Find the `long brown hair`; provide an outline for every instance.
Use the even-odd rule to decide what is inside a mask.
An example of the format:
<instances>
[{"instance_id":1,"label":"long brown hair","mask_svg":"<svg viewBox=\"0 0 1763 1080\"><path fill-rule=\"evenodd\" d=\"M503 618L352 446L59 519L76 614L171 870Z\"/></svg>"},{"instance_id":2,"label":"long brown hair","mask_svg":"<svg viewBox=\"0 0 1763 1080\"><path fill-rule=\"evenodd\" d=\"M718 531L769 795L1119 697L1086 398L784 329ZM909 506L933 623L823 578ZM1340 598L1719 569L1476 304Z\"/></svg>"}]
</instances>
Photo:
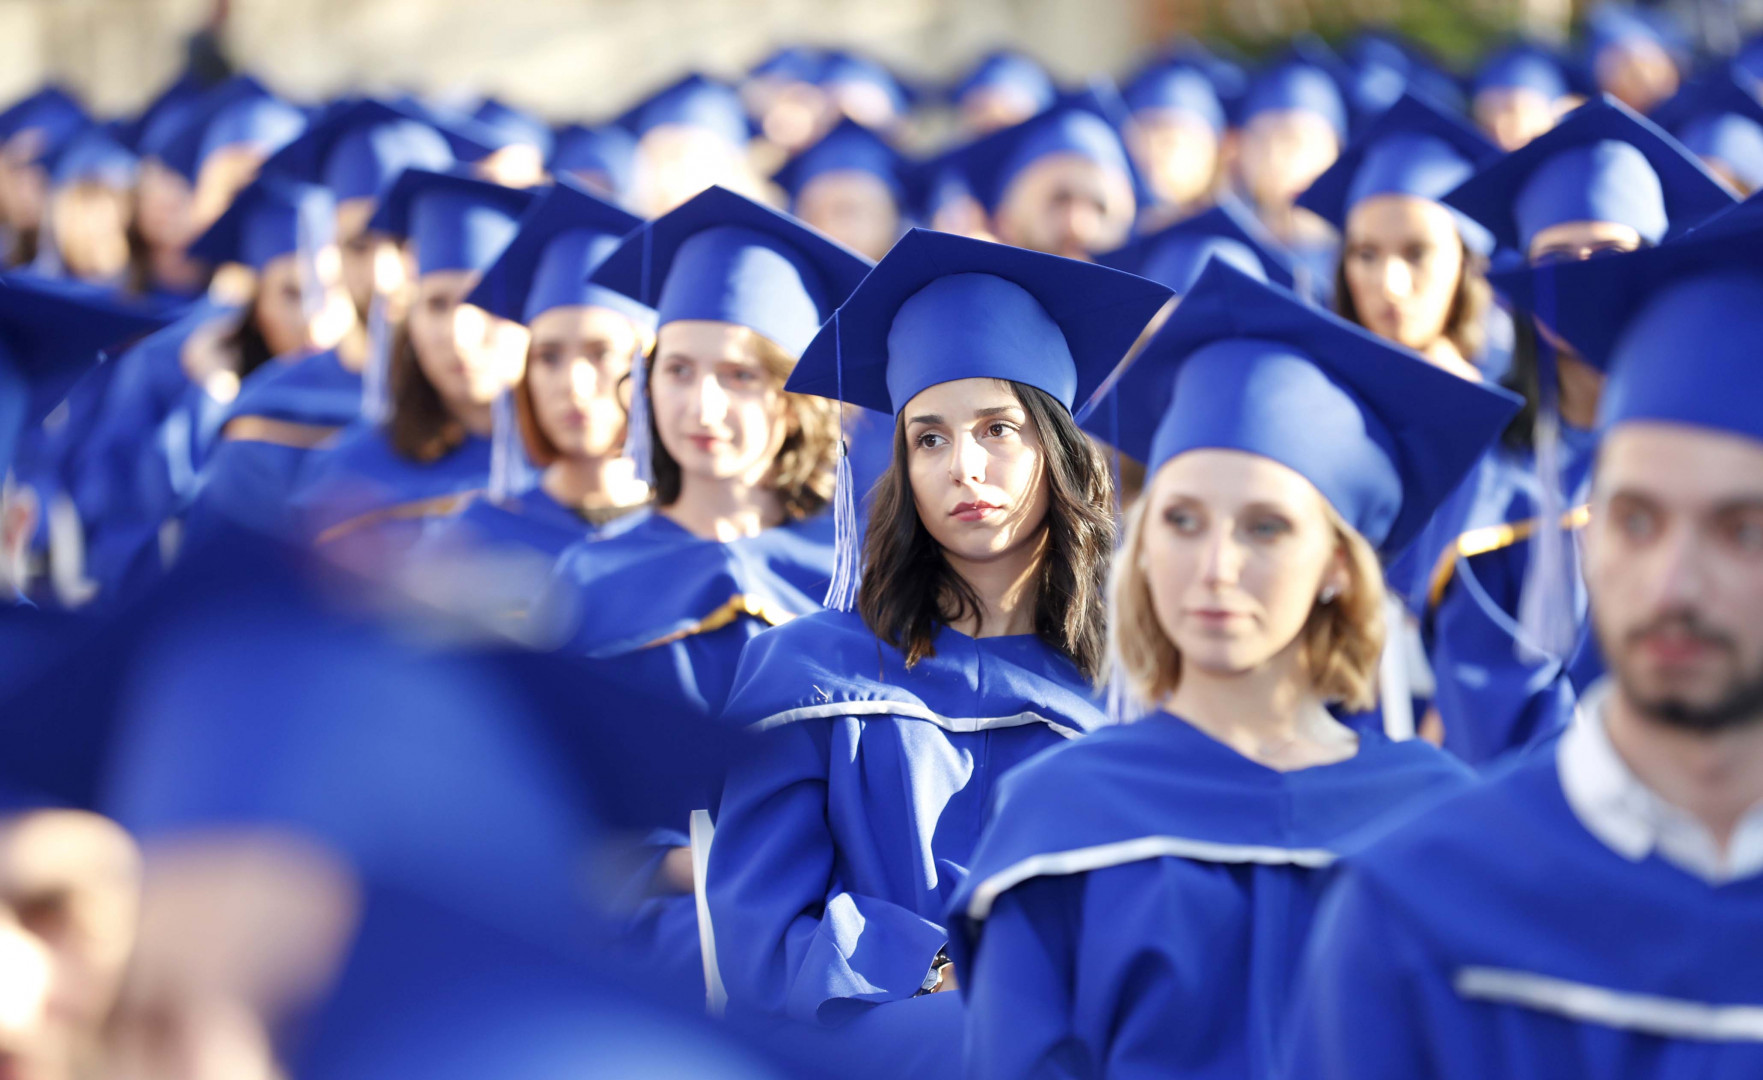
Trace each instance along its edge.
<instances>
[{"instance_id":1,"label":"long brown hair","mask_svg":"<svg viewBox=\"0 0 1763 1080\"><path fill-rule=\"evenodd\" d=\"M1492 289L1486 277L1487 258L1464 247L1459 236L1462 262L1456 289L1442 335L1451 342L1465 361L1475 365L1485 345L1487 313L1492 301ZM1343 242L1342 256L1337 262L1335 277L1335 300L1337 314L1358 325L1365 325L1357 310L1346 280L1346 250Z\"/></svg>"},{"instance_id":2,"label":"long brown hair","mask_svg":"<svg viewBox=\"0 0 1763 1080\"><path fill-rule=\"evenodd\" d=\"M464 444L468 436L467 428L448 409L437 390L422 371L407 326L400 326L394 338L389 369L390 416L387 425L389 442L399 455L422 464L433 463Z\"/></svg>"},{"instance_id":3,"label":"long brown hair","mask_svg":"<svg viewBox=\"0 0 1763 1080\"><path fill-rule=\"evenodd\" d=\"M794 521L817 515L832 498L840 435L838 406L825 398L783 392L787 433L765 482L779 496L786 514ZM679 466L663 446L652 407L649 411L653 484L657 506L671 506L679 500L684 480ZM763 368L780 389L793 370L797 360L775 343L748 328L742 327ZM660 338L640 362L652 373Z\"/></svg>"},{"instance_id":4,"label":"long brown hair","mask_svg":"<svg viewBox=\"0 0 1763 1080\"><path fill-rule=\"evenodd\" d=\"M1064 406L1042 390L1012 381L1007 383L1036 428L1044 447L1049 496L1046 553L1041 568L1036 600L1035 633L1068 658L1090 679L1098 675L1104 659L1106 582L1114 535L1112 479L1102 452L1086 438ZM933 640L939 626L975 615L981 606L971 586L950 566L918 515L908 476L908 446L904 421L896 420L892 466L875 486L857 607L872 633L903 652L908 668L935 653Z\"/></svg>"}]
</instances>

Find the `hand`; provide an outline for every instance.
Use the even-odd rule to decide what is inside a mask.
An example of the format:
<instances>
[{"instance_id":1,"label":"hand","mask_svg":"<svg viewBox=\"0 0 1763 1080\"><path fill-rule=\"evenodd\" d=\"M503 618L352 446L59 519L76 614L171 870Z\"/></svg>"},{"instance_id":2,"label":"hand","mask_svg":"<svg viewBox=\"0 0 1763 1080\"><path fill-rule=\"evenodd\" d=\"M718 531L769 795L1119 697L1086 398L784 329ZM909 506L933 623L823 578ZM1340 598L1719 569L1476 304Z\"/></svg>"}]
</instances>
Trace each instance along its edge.
<instances>
[{"instance_id":1,"label":"hand","mask_svg":"<svg viewBox=\"0 0 1763 1080\"><path fill-rule=\"evenodd\" d=\"M692 853L690 847L673 847L664 855L656 875L656 886L662 889L681 894L692 894L695 889L694 871Z\"/></svg>"},{"instance_id":2,"label":"hand","mask_svg":"<svg viewBox=\"0 0 1763 1080\"><path fill-rule=\"evenodd\" d=\"M959 986L956 975L955 964L951 961L941 966L938 970L939 980L930 992L934 993L958 990Z\"/></svg>"}]
</instances>

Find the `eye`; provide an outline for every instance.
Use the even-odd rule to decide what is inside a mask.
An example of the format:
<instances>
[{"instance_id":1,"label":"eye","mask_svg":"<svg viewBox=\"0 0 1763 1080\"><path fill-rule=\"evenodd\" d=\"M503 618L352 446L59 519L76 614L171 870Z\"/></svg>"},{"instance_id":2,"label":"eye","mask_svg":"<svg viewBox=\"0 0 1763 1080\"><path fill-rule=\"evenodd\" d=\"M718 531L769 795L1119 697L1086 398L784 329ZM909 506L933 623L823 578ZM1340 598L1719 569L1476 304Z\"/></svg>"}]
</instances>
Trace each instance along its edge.
<instances>
[{"instance_id":1,"label":"eye","mask_svg":"<svg viewBox=\"0 0 1763 1080\"><path fill-rule=\"evenodd\" d=\"M668 378L678 381L684 381L690 378L692 371L691 363L678 359L667 361L663 366L663 372Z\"/></svg>"},{"instance_id":2,"label":"eye","mask_svg":"<svg viewBox=\"0 0 1763 1080\"><path fill-rule=\"evenodd\" d=\"M1200 515L1192 509L1183 505L1177 505L1166 509L1163 516L1165 522L1181 535L1193 535L1202 529Z\"/></svg>"},{"instance_id":3,"label":"eye","mask_svg":"<svg viewBox=\"0 0 1763 1080\"><path fill-rule=\"evenodd\" d=\"M915 437L914 444L918 447L924 449L933 449L944 444L948 441L942 434L932 431L925 431Z\"/></svg>"},{"instance_id":4,"label":"eye","mask_svg":"<svg viewBox=\"0 0 1763 1080\"><path fill-rule=\"evenodd\" d=\"M1001 438L1014 434L1018 430L1016 426L1006 421L995 420L985 425L985 432L988 437Z\"/></svg>"},{"instance_id":5,"label":"eye","mask_svg":"<svg viewBox=\"0 0 1763 1080\"><path fill-rule=\"evenodd\" d=\"M1655 539L1660 529L1659 515L1650 508L1636 505L1626 505L1612 508L1612 523L1617 532L1630 543L1641 544Z\"/></svg>"},{"instance_id":6,"label":"eye","mask_svg":"<svg viewBox=\"0 0 1763 1080\"><path fill-rule=\"evenodd\" d=\"M1763 554L1763 511L1754 510L1725 514L1720 523L1720 536L1729 547L1742 554L1749 556Z\"/></svg>"},{"instance_id":7,"label":"eye","mask_svg":"<svg viewBox=\"0 0 1763 1080\"><path fill-rule=\"evenodd\" d=\"M444 315L452 306L451 300L444 296L430 296L426 302L427 311L435 315Z\"/></svg>"},{"instance_id":8,"label":"eye","mask_svg":"<svg viewBox=\"0 0 1763 1080\"><path fill-rule=\"evenodd\" d=\"M1245 530L1251 538L1260 541L1271 541L1279 539L1291 531L1291 523L1279 516L1271 514L1253 515L1245 521Z\"/></svg>"}]
</instances>

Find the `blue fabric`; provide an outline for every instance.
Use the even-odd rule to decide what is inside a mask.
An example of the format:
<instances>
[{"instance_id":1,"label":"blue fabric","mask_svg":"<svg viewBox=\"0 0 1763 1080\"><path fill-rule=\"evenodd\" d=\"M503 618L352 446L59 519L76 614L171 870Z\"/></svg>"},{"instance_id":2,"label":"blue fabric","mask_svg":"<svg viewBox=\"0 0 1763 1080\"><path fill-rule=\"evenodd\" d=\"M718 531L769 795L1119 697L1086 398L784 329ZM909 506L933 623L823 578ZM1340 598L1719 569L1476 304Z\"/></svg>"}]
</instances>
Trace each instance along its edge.
<instances>
[{"instance_id":1,"label":"blue fabric","mask_svg":"<svg viewBox=\"0 0 1763 1080\"><path fill-rule=\"evenodd\" d=\"M1270 1076L1281 1057L1290 989L1327 871L1319 868L1161 855L1129 857L1096 870L1036 872L1001 893L983 918L973 905L977 889L1031 859L1156 836L1224 845L1343 854L1470 783L1467 770L1424 742L1391 743L1375 732L1362 733L1359 753L1337 764L1281 773L1251 762L1174 715L1155 713L1045 753L1004 778L965 882L949 905L950 949L969 1007L966 1065L975 1076L1245 1077Z\"/></svg>"},{"instance_id":2,"label":"blue fabric","mask_svg":"<svg viewBox=\"0 0 1763 1080\"><path fill-rule=\"evenodd\" d=\"M515 234L518 219L534 199L533 193L502 186L455 173L442 173L413 168L403 171L383 199L368 227L392 236L409 240L415 248L419 275L448 270L481 271L492 263Z\"/></svg>"},{"instance_id":3,"label":"blue fabric","mask_svg":"<svg viewBox=\"0 0 1763 1080\"><path fill-rule=\"evenodd\" d=\"M260 272L273 259L298 252L309 258L319 249L336 243L335 199L327 188L267 175L257 180L238 195L225 213L188 247L190 256L215 264L236 262Z\"/></svg>"},{"instance_id":4,"label":"blue fabric","mask_svg":"<svg viewBox=\"0 0 1763 1080\"><path fill-rule=\"evenodd\" d=\"M93 122L78 102L67 92L56 86L49 86L8 107L0 117L0 139L9 139L24 131L36 131L41 135L32 161L53 157L71 140L87 129Z\"/></svg>"},{"instance_id":5,"label":"blue fabric","mask_svg":"<svg viewBox=\"0 0 1763 1080\"><path fill-rule=\"evenodd\" d=\"M537 148L544 157L549 157L553 148L552 133L542 119L527 111L509 105L494 98L487 98L471 113L471 118L501 140L501 145L525 145Z\"/></svg>"},{"instance_id":6,"label":"blue fabric","mask_svg":"<svg viewBox=\"0 0 1763 1080\"><path fill-rule=\"evenodd\" d=\"M873 263L789 217L720 187L712 187L628 236L595 272L593 281L657 309L659 326L678 320L708 320L747 326L795 357L800 355L821 325L868 272Z\"/></svg>"},{"instance_id":7,"label":"blue fabric","mask_svg":"<svg viewBox=\"0 0 1763 1080\"><path fill-rule=\"evenodd\" d=\"M431 564L438 574L464 576L470 603L477 604L493 618L528 619L541 598L557 559L574 544L595 537L600 530L579 512L560 503L536 483L501 500L478 496L455 515L430 523L410 558L415 565Z\"/></svg>"},{"instance_id":8,"label":"blue fabric","mask_svg":"<svg viewBox=\"0 0 1763 1080\"><path fill-rule=\"evenodd\" d=\"M820 88L836 90L839 86L863 86L877 88L887 99L891 107L891 116L896 119L903 116L909 111L914 93L901 79L886 67L872 59L842 50L834 50L826 56L814 80Z\"/></svg>"},{"instance_id":9,"label":"blue fabric","mask_svg":"<svg viewBox=\"0 0 1763 1080\"><path fill-rule=\"evenodd\" d=\"M94 125L70 139L54 158L50 169L51 181L56 188L81 183L96 183L123 191L133 190L139 163L137 155L103 128Z\"/></svg>"},{"instance_id":10,"label":"blue fabric","mask_svg":"<svg viewBox=\"0 0 1763 1080\"><path fill-rule=\"evenodd\" d=\"M439 171L451 167L458 160L475 160L489 154L491 147L458 126L407 111L375 99L363 99L333 109L265 163L264 172L326 185L339 201L360 198L379 198L405 168L418 168Z\"/></svg>"},{"instance_id":11,"label":"blue fabric","mask_svg":"<svg viewBox=\"0 0 1763 1080\"><path fill-rule=\"evenodd\" d=\"M1763 105L1750 88L1752 77L1731 66L1717 66L1686 85L1679 93L1657 107L1650 118L1676 135L1686 148L1705 161L1711 159L1727 166L1750 191L1763 185Z\"/></svg>"},{"instance_id":12,"label":"blue fabric","mask_svg":"<svg viewBox=\"0 0 1763 1080\"><path fill-rule=\"evenodd\" d=\"M1442 200L1490 230L1499 246L1527 254L1534 235L1548 226L1575 221L1604 221L1630 225L1653 244L1683 232L1735 201L1732 191L1711 175L1697 159L1657 125L1607 97L1580 107L1543 135L1487 165Z\"/></svg>"},{"instance_id":13,"label":"blue fabric","mask_svg":"<svg viewBox=\"0 0 1763 1080\"><path fill-rule=\"evenodd\" d=\"M215 153L225 148L245 146L267 155L281 148L298 136L306 127L306 117L298 108L268 96L253 95L228 104L213 115L205 126L197 156L197 162L204 162Z\"/></svg>"},{"instance_id":14,"label":"blue fabric","mask_svg":"<svg viewBox=\"0 0 1763 1080\"><path fill-rule=\"evenodd\" d=\"M634 167L635 139L625 130L613 125L590 127L572 125L557 135L548 168L554 176L582 173L598 174L604 178L615 193L626 193L631 187Z\"/></svg>"},{"instance_id":15,"label":"blue fabric","mask_svg":"<svg viewBox=\"0 0 1763 1080\"><path fill-rule=\"evenodd\" d=\"M1474 77L1474 90L1477 94L1489 90L1527 90L1541 95L1552 103L1571 92L1559 58L1543 46L1519 42L1497 52L1482 62Z\"/></svg>"},{"instance_id":16,"label":"blue fabric","mask_svg":"<svg viewBox=\"0 0 1763 1080\"><path fill-rule=\"evenodd\" d=\"M606 287L590 283L590 277L623 238L644 222L580 187L575 180L560 178L556 184L539 195L521 218L516 234L485 272L466 301L504 318L526 324L551 308L576 306L608 308L627 316L639 326L652 330L656 322L654 311Z\"/></svg>"},{"instance_id":17,"label":"blue fabric","mask_svg":"<svg viewBox=\"0 0 1763 1080\"><path fill-rule=\"evenodd\" d=\"M1106 84L1097 84L1061 99L1034 116L1018 124L987 135L959 150L953 157L973 187L974 193L989 211L997 211L1015 178L1043 158L1055 155L1075 156L1128 179L1138 188L1138 178L1116 125L1124 119L1124 105Z\"/></svg>"},{"instance_id":18,"label":"blue fabric","mask_svg":"<svg viewBox=\"0 0 1763 1080\"><path fill-rule=\"evenodd\" d=\"M1638 1079L1694 1076L1736 1080L1763 1070L1763 1043L1676 1038L1574 1019L1541 1008L1465 999L1453 984L1467 966L1508 969L1622 993L1716 1006L1763 1007L1763 876L1713 888L1652 855L1634 863L1603 846L1575 817L1562 794L1554 751L1537 753L1502 776L1455 798L1349 862L1318 915L1293 1021L1292 1080L1387 1080L1422 1077L1450 1080L1497 1076L1518 1080L1597 1075ZM1613 942L1646 942L1646 949L1613 948Z\"/></svg>"},{"instance_id":19,"label":"blue fabric","mask_svg":"<svg viewBox=\"0 0 1763 1080\"><path fill-rule=\"evenodd\" d=\"M736 147L746 146L751 130L744 106L737 91L726 85L694 72L662 89L623 115L618 122L639 139L660 126L683 126L703 129L719 135Z\"/></svg>"},{"instance_id":20,"label":"blue fabric","mask_svg":"<svg viewBox=\"0 0 1763 1080\"><path fill-rule=\"evenodd\" d=\"M999 50L985 56L949 90L949 97L958 104L975 92L983 91L1018 98L1030 112L1038 112L1052 104L1057 95L1055 83L1043 65L1025 54L1009 50Z\"/></svg>"},{"instance_id":21,"label":"blue fabric","mask_svg":"<svg viewBox=\"0 0 1763 1080\"><path fill-rule=\"evenodd\" d=\"M1210 258L1218 258L1257 280L1270 281L1289 289L1295 285L1291 255L1254 217L1252 212L1238 200L1228 198L1212 208L1135 239L1115 251L1098 257L1098 263L1157 281L1181 295L1190 290Z\"/></svg>"},{"instance_id":22,"label":"blue fabric","mask_svg":"<svg viewBox=\"0 0 1763 1080\"><path fill-rule=\"evenodd\" d=\"M1255 76L1238 109L1237 126L1245 126L1261 113L1297 111L1316 115L1330 124L1340 138L1345 139L1348 128L1347 110L1340 86L1328 71L1312 63L1294 57Z\"/></svg>"},{"instance_id":23,"label":"blue fabric","mask_svg":"<svg viewBox=\"0 0 1763 1080\"><path fill-rule=\"evenodd\" d=\"M900 651L881 643L856 614L829 611L795 621L755 639L744 653L723 720L758 733L752 756L732 766L720 806L707 883L721 969L733 1008L838 1025L873 1010L911 1013L923 1007L912 1001L948 935L942 921L947 902L963 880L992 790L1009 768L1103 721L1090 687L1071 663L1033 635L972 639L944 626L934 636L935 654L908 671ZM853 1031L852 1054L862 1057L865 1041ZM950 1045L946 1065L953 1076L957 1047Z\"/></svg>"},{"instance_id":24,"label":"blue fabric","mask_svg":"<svg viewBox=\"0 0 1763 1080\"><path fill-rule=\"evenodd\" d=\"M830 397L892 416L925 388L955 379L985 377L1013 380L1042 389L1071 409L1082 410L1169 294L1163 286L1116 270L965 237L915 228L899 241L803 353L786 389Z\"/></svg>"},{"instance_id":25,"label":"blue fabric","mask_svg":"<svg viewBox=\"0 0 1763 1080\"><path fill-rule=\"evenodd\" d=\"M1497 435L1521 403L1515 395L1462 380L1338 318L1215 261L1202 275L1200 282L1098 402L1085 428L1155 471L1176 454L1198 448L1234 449L1261 455L1289 467L1310 481L1350 525L1387 556L1394 556L1413 539Z\"/></svg>"},{"instance_id":26,"label":"blue fabric","mask_svg":"<svg viewBox=\"0 0 1763 1080\"><path fill-rule=\"evenodd\" d=\"M1201 121L1217 132L1225 128L1224 110L1212 81L1198 68L1187 63L1171 62L1152 66L1143 71L1123 88L1122 96L1128 108L1135 113L1150 110L1165 110L1183 113Z\"/></svg>"},{"instance_id":27,"label":"blue fabric","mask_svg":"<svg viewBox=\"0 0 1763 1080\"><path fill-rule=\"evenodd\" d=\"M301 528L311 537L376 512L484 489L489 480L490 440L472 435L459 447L435 462L424 464L408 460L393 449L383 429L363 426L349 429L335 444L308 457L291 504ZM424 522L420 517L387 517L353 529L335 542L368 546L383 552L407 549L419 539Z\"/></svg>"},{"instance_id":28,"label":"blue fabric","mask_svg":"<svg viewBox=\"0 0 1763 1080\"><path fill-rule=\"evenodd\" d=\"M873 176L886 184L897 205L904 207L908 200L908 185L912 167L902 154L877 134L849 119L845 119L819 140L796 155L773 176L773 181L791 196L793 202L800 199L803 191L813 180L829 173L858 172Z\"/></svg>"}]
</instances>

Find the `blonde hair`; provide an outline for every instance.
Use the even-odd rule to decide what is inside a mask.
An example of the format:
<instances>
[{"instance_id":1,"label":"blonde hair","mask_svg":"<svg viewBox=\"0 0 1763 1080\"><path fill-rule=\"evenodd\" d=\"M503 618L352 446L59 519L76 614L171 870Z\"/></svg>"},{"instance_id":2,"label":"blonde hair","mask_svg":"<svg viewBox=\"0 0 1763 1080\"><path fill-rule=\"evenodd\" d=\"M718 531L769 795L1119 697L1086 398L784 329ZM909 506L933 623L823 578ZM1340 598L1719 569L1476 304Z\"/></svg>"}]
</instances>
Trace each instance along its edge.
<instances>
[{"instance_id":1,"label":"blonde hair","mask_svg":"<svg viewBox=\"0 0 1763 1080\"><path fill-rule=\"evenodd\" d=\"M1376 705L1378 665L1385 637L1383 572L1378 557L1368 541L1342 519L1325 500L1323 507L1346 563L1347 585L1330 603L1316 602L1301 633L1303 662L1321 699L1357 713ZM1141 559L1149 500L1141 500L1127 515L1124 541L1115 559L1109 587L1109 661L1112 674L1117 677L1136 706L1153 709L1178 688L1183 658L1157 618Z\"/></svg>"}]
</instances>

